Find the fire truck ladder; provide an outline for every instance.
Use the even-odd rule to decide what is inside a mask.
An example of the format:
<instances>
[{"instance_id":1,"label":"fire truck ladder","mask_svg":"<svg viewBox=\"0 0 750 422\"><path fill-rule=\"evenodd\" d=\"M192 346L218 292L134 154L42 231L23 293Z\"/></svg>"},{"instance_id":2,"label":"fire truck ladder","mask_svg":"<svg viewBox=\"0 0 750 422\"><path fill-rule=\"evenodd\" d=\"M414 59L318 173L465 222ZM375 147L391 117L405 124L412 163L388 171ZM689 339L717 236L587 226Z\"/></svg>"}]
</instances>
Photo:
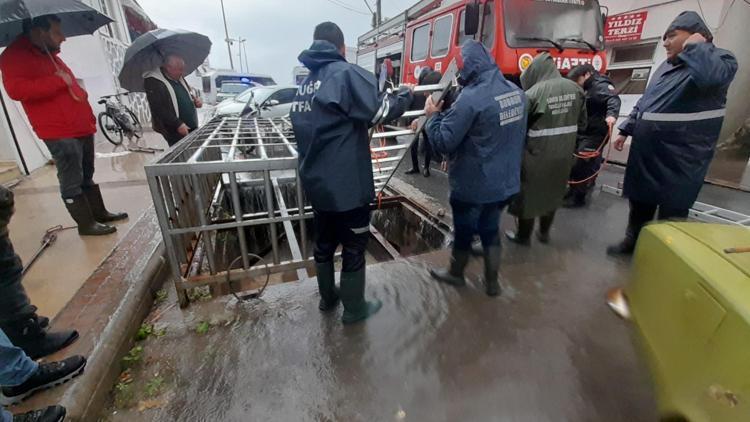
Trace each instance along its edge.
<instances>
[{"instance_id":1,"label":"fire truck ladder","mask_svg":"<svg viewBox=\"0 0 750 422\"><path fill-rule=\"evenodd\" d=\"M750 228L750 216L730 210L718 207L713 205L700 202L695 202L688 215L695 220L712 223L731 224L738 225ZM622 188L607 185L603 185L601 191L620 196L622 196Z\"/></svg>"},{"instance_id":2,"label":"fire truck ladder","mask_svg":"<svg viewBox=\"0 0 750 422\"><path fill-rule=\"evenodd\" d=\"M417 130L413 130L409 128L386 126L372 130L370 140L373 175L376 193L380 199L386 187L414 142L418 141L418 136L423 129L427 119L423 110L407 111L402 117L407 118L418 118ZM438 84L417 86L413 89L415 95L431 92L436 104L443 99L451 86L455 84L456 76L458 70L454 59L450 64Z\"/></svg>"}]
</instances>

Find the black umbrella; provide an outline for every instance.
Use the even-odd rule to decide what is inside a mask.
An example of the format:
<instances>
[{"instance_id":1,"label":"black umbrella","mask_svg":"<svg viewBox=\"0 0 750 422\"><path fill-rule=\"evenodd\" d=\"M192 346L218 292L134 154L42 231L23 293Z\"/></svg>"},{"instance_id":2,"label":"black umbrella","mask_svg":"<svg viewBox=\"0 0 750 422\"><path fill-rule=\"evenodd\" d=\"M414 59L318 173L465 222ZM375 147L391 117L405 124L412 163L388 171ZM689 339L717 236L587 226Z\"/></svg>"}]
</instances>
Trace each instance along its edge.
<instances>
[{"instance_id":1,"label":"black umbrella","mask_svg":"<svg viewBox=\"0 0 750 422\"><path fill-rule=\"evenodd\" d=\"M123 67L119 75L119 80L122 87L132 92L139 92L144 91L144 73L158 68L163 64L165 58L170 55L177 55L185 61L185 73L189 74L196 70L205 60L209 55L211 47L211 42L208 37L197 33L181 30L157 29L142 35L136 39L126 51Z\"/></svg>"},{"instance_id":2,"label":"black umbrella","mask_svg":"<svg viewBox=\"0 0 750 422\"><path fill-rule=\"evenodd\" d=\"M66 37L71 37L81 35L93 34L98 28L114 21L113 20L78 0L0 0L0 47L9 46L23 31L24 22L45 15L57 15L61 20L62 31Z\"/></svg>"}]
</instances>

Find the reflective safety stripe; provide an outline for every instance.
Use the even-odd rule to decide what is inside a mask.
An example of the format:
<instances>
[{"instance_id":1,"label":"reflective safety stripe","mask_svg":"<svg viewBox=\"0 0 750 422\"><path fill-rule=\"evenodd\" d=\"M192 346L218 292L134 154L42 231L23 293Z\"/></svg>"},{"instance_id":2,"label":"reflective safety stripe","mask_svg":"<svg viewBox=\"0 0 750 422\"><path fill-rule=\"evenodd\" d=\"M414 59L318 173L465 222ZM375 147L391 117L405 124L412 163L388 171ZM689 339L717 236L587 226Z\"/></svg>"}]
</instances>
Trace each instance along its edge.
<instances>
[{"instance_id":1,"label":"reflective safety stripe","mask_svg":"<svg viewBox=\"0 0 750 422\"><path fill-rule=\"evenodd\" d=\"M351 228L352 231L356 234L361 234L369 232L369 225L364 227L358 228Z\"/></svg>"},{"instance_id":2,"label":"reflective safety stripe","mask_svg":"<svg viewBox=\"0 0 750 422\"><path fill-rule=\"evenodd\" d=\"M528 137L539 137L554 136L568 134L573 133L577 133L579 127L574 125L571 126L552 128L538 130L530 129L528 131Z\"/></svg>"},{"instance_id":3,"label":"reflective safety stripe","mask_svg":"<svg viewBox=\"0 0 750 422\"><path fill-rule=\"evenodd\" d=\"M385 95L381 104L381 105L371 123L374 126L380 124L386 118L389 113L390 109L390 103L388 100L388 95Z\"/></svg>"},{"instance_id":4,"label":"reflective safety stripe","mask_svg":"<svg viewBox=\"0 0 750 422\"><path fill-rule=\"evenodd\" d=\"M649 121L676 122L685 122L699 120L715 119L716 118L724 117L726 113L726 109L716 109L718 110L713 110L691 113L663 113L643 112L641 119Z\"/></svg>"}]
</instances>

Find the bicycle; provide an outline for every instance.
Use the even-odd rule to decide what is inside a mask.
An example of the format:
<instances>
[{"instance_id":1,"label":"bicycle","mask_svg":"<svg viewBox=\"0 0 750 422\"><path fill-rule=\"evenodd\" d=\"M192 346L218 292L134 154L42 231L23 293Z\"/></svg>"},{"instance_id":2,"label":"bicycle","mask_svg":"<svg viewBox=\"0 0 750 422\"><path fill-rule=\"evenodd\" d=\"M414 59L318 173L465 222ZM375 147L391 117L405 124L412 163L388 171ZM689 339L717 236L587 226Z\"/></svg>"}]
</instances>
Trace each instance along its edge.
<instances>
[{"instance_id":1,"label":"bicycle","mask_svg":"<svg viewBox=\"0 0 750 422\"><path fill-rule=\"evenodd\" d=\"M140 139L143 135L143 129L141 123L133 111L126 106L120 99L121 95L129 96L129 92L102 96L98 103L105 105L105 111L98 114L98 122L101 130L106 139L111 143L115 145L121 145L125 136L131 141L133 137Z\"/></svg>"}]
</instances>

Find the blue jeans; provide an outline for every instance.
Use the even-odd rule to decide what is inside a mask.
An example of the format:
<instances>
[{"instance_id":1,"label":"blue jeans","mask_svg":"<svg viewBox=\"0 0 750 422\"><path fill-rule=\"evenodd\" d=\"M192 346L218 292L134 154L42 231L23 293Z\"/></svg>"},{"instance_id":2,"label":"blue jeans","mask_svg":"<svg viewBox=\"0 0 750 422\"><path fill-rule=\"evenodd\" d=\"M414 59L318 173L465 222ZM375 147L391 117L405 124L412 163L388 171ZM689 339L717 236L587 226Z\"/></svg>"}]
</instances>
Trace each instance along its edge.
<instances>
[{"instance_id":1,"label":"blue jeans","mask_svg":"<svg viewBox=\"0 0 750 422\"><path fill-rule=\"evenodd\" d=\"M14 346L2 330L0 330L0 386L16 386L24 383L32 374L36 372L38 367L37 363L30 359L21 349ZM0 408L0 422L12 422L13 416L8 412Z\"/></svg>"},{"instance_id":2,"label":"blue jeans","mask_svg":"<svg viewBox=\"0 0 750 422\"><path fill-rule=\"evenodd\" d=\"M470 250L474 235L478 234L484 248L501 245L498 233L501 213L508 204L509 200L485 204L476 204L450 199L453 214L454 230L454 245L455 249L465 251Z\"/></svg>"}]
</instances>

